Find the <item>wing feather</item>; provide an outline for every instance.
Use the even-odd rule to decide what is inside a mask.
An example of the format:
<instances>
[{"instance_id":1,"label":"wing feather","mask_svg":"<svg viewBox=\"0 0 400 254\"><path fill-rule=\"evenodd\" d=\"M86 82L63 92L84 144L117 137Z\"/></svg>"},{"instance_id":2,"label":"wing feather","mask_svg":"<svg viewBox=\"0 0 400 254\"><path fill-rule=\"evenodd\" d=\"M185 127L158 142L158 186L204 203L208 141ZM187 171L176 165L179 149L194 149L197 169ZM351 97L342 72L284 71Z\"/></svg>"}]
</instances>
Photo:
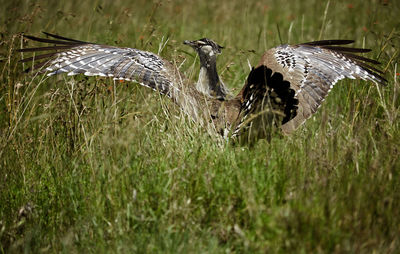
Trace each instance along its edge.
<instances>
[{"instance_id":1,"label":"wing feather","mask_svg":"<svg viewBox=\"0 0 400 254\"><path fill-rule=\"evenodd\" d=\"M175 78L172 74L177 73L172 69L172 65L153 53L131 48L123 48L97 44L84 42L44 32L46 35L55 39L40 38L34 36L24 35L25 38L38 42L54 44L54 46L49 46L28 48L17 50L20 52L36 52L51 51L50 53L46 53L36 56L29 57L21 60L21 62L26 62L35 61L35 63L30 71L36 70L42 73L46 72L48 76L64 73L70 75L83 74L89 76L110 76L115 79L130 80L135 81L169 96L171 96L171 90L180 90ZM40 62L36 60L44 60Z\"/></svg>"},{"instance_id":2,"label":"wing feather","mask_svg":"<svg viewBox=\"0 0 400 254\"><path fill-rule=\"evenodd\" d=\"M382 72L369 64L379 64L378 61L354 54L359 53L369 52L369 49L355 48L337 46L351 43L354 41L346 40L326 40L299 44L294 46L286 45L282 45L265 52L258 66L265 66L274 72L281 73L284 79L290 83L290 88L294 90L299 103L297 113L294 117L282 125L282 128L285 133L289 133L293 131L297 128L317 110L333 86L340 80L346 78L367 80L375 83L386 84L387 80L381 76Z\"/></svg>"},{"instance_id":3,"label":"wing feather","mask_svg":"<svg viewBox=\"0 0 400 254\"><path fill-rule=\"evenodd\" d=\"M20 49L19 52L27 52L38 53L38 55L22 59L21 62L33 62L32 67L26 71L35 71L41 73L45 73L49 76L64 73L71 75L83 74L89 76L97 76L112 77L117 80L124 80L137 82L141 85L152 89L171 98L187 115L191 116L193 120L203 123L203 118L208 116L207 110L200 106L200 99L205 96L193 88L185 76L181 74L175 66L153 53L132 48L117 47L92 43L71 39L61 36L48 33L43 33L52 38L42 38L26 35L24 37L33 41L54 44L50 46L36 47Z\"/></svg>"}]
</instances>

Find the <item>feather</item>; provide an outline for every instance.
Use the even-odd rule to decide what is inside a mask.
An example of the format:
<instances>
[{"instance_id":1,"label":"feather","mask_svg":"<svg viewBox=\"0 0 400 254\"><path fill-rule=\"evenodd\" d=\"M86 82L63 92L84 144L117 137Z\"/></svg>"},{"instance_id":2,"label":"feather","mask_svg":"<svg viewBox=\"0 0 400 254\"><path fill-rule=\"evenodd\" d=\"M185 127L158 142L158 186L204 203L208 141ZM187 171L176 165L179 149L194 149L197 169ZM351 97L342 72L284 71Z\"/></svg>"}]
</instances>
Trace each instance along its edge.
<instances>
[{"instance_id":1,"label":"feather","mask_svg":"<svg viewBox=\"0 0 400 254\"><path fill-rule=\"evenodd\" d=\"M41 32L50 37L52 37L58 39L59 39L67 41L81 43L85 43L85 44L89 42L86 42L78 40L72 39L57 35L46 32Z\"/></svg>"},{"instance_id":2,"label":"feather","mask_svg":"<svg viewBox=\"0 0 400 254\"><path fill-rule=\"evenodd\" d=\"M38 60L51 57L55 55L57 53L52 52L54 53L51 53L35 56L30 57L19 60L19 62L27 62L35 60L35 61Z\"/></svg>"},{"instance_id":3,"label":"feather","mask_svg":"<svg viewBox=\"0 0 400 254\"><path fill-rule=\"evenodd\" d=\"M368 62L372 64L377 64L375 65L381 64L380 62L375 60L360 56L361 55L357 55L349 53L344 53L343 55L349 58L357 61L361 61Z\"/></svg>"},{"instance_id":4,"label":"feather","mask_svg":"<svg viewBox=\"0 0 400 254\"><path fill-rule=\"evenodd\" d=\"M388 81L382 76L382 72L369 64L378 64L378 61L354 54L369 52L369 49L335 46L348 44L354 42L350 40L325 40L299 44L293 46L287 45L279 46L270 50L266 51L258 66L266 66L276 73L281 73L284 80L290 81L290 87L296 92L299 103L295 116L290 118L287 122L282 124L282 130L286 133L290 133L296 129L317 110L333 86L340 80L347 78L357 78L372 81L378 83L384 84Z\"/></svg>"},{"instance_id":5,"label":"feather","mask_svg":"<svg viewBox=\"0 0 400 254\"><path fill-rule=\"evenodd\" d=\"M46 43L61 44L69 45L73 45L80 44L72 41L51 40L51 39L40 38L28 35L23 35L24 37L34 41L42 42Z\"/></svg>"},{"instance_id":6,"label":"feather","mask_svg":"<svg viewBox=\"0 0 400 254\"><path fill-rule=\"evenodd\" d=\"M137 49L116 47L86 42L44 32L49 38L42 38L26 35L26 39L55 45L20 49L19 52L30 52L53 51L25 58L19 61L24 62L36 61L31 69L50 76L62 73L72 75L81 74L91 76L111 77L116 80L134 81L169 97L187 114L202 124L212 123L218 133L226 133L226 129L231 127L231 136L241 135L248 130L254 131L257 137L268 137L271 126L280 127L284 133L291 133L316 112L332 88L338 81L346 78L366 80L386 85L387 81L383 76L383 72L373 66L379 62L357 54L371 51L367 49L341 46L353 43L353 40L324 40L291 45L282 45L266 51L257 66L251 70L245 84L238 95L234 99L227 96L216 97L210 92L221 84L213 82L204 84L209 88L203 93L171 64L155 54ZM185 43L193 47L200 56L201 66L212 65L212 68L206 68L207 75L217 75L216 66L216 55L220 53L222 47L207 38L196 41L185 41Z\"/></svg>"},{"instance_id":7,"label":"feather","mask_svg":"<svg viewBox=\"0 0 400 254\"><path fill-rule=\"evenodd\" d=\"M41 47L31 48L17 49L17 52L32 52L41 51L58 50L62 50L69 49L75 46L76 45L70 45L68 46L57 46Z\"/></svg>"},{"instance_id":8,"label":"feather","mask_svg":"<svg viewBox=\"0 0 400 254\"><path fill-rule=\"evenodd\" d=\"M321 41L316 41L304 43L298 44L299 45L319 46L336 45L342 45L354 43L354 40L319 40Z\"/></svg>"},{"instance_id":9,"label":"feather","mask_svg":"<svg viewBox=\"0 0 400 254\"><path fill-rule=\"evenodd\" d=\"M370 52L371 50L372 49L356 48L347 47L331 46L322 46L322 48L327 49L334 51L341 52L352 52L361 53Z\"/></svg>"}]
</instances>

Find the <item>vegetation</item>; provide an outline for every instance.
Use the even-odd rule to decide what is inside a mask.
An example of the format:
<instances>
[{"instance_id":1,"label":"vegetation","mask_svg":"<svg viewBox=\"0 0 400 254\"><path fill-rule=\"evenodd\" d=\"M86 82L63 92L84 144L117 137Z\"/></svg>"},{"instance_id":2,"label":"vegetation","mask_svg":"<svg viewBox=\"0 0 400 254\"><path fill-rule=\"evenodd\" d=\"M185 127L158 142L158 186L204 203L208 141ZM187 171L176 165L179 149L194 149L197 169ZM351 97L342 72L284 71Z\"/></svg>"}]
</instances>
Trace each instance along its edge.
<instances>
[{"instance_id":1,"label":"vegetation","mask_svg":"<svg viewBox=\"0 0 400 254\"><path fill-rule=\"evenodd\" d=\"M147 1L46 1L0 0L0 36L0 253L130 253L134 252L199 253L292 253L397 253L400 248L400 162L399 94L400 2L392 0L281 1ZM249 71L249 63L255 66L263 51L282 43L297 43L321 39L357 39L355 46L374 49L367 56L381 61L389 83L384 87L361 81L345 80L336 85L316 115L290 137L274 133L270 142L261 140L251 147L227 143L199 128L186 117L166 98L136 84L115 82L109 79L60 76L50 78L22 73L25 67L17 61L22 56L14 51L24 44L19 33L39 35L42 30L78 39L114 45L133 47L155 52L172 61L194 81L199 68L195 53L181 42L186 39L212 38L225 47L218 63L223 81L238 92Z\"/></svg>"}]
</instances>

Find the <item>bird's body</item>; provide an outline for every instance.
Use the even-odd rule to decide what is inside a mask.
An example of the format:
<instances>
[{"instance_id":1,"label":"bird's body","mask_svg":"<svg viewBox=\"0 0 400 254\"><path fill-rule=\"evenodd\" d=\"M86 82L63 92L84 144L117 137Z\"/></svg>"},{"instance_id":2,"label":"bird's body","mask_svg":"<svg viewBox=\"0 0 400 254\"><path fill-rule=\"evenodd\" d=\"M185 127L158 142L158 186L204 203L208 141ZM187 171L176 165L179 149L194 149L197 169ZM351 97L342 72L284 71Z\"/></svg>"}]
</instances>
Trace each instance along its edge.
<instances>
[{"instance_id":1,"label":"bird's body","mask_svg":"<svg viewBox=\"0 0 400 254\"><path fill-rule=\"evenodd\" d=\"M24 59L23 62L43 60L34 64L33 69L52 75L63 73L70 75L82 74L90 76L100 76L111 77L118 80L134 81L170 97L181 109L195 121L204 124L212 123L214 130L225 136L240 136L250 130L258 138L267 136L271 126L278 126L286 133L290 133L296 129L315 112L335 83L344 78L358 78L384 84L385 79L380 76L379 71L365 63L377 64L376 61L353 54L369 50L336 46L351 43L352 41L337 40L331 41L320 41L295 45L282 45L265 52L256 68L251 71L245 84L237 96L233 96L219 77L216 65L217 55L221 53L222 47L206 38L195 41L185 41L184 43L194 48L200 57L200 71L197 83L192 83L172 64L153 53L131 48L123 48L84 42L46 33L47 35L56 39L46 39L29 36L24 37L41 42L55 44L55 46L47 47L21 49L22 52L53 51L49 53Z\"/></svg>"}]
</instances>

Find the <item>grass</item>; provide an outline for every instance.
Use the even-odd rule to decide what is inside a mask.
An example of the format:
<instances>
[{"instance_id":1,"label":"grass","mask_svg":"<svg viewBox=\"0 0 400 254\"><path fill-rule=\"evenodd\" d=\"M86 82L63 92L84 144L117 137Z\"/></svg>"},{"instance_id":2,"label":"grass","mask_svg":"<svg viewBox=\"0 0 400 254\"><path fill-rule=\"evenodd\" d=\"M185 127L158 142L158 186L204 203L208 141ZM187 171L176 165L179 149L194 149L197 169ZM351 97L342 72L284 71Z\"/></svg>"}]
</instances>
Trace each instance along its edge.
<instances>
[{"instance_id":1,"label":"grass","mask_svg":"<svg viewBox=\"0 0 400 254\"><path fill-rule=\"evenodd\" d=\"M0 18L1 49L0 56L0 253L111 253L151 252L185 253L398 253L400 248L400 202L399 53L400 5L398 1L258 1L200 1L196 3L181 1L56 1L3 1ZM116 83L108 79L62 76L51 78L24 74L19 55L14 50L21 47L20 32L37 35L43 30L74 38L115 45L134 47L155 52L176 63L189 78L196 80L198 65L194 52L182 44L182 40L209 37L226 47L218 60L223 80L238 92L249 72L248 63L255 65L265 49L287 42L296 43L320 39L357 39L355 46L373 48L368 56L381 61L389 83L384 87L361 81L345 80L336 85L316 115L291 136L283 137L278 133L272 135L271 141L260 140L252 147L221 143L189 120L167 99L133 83Z\"/></svg>"}]
</instances>

